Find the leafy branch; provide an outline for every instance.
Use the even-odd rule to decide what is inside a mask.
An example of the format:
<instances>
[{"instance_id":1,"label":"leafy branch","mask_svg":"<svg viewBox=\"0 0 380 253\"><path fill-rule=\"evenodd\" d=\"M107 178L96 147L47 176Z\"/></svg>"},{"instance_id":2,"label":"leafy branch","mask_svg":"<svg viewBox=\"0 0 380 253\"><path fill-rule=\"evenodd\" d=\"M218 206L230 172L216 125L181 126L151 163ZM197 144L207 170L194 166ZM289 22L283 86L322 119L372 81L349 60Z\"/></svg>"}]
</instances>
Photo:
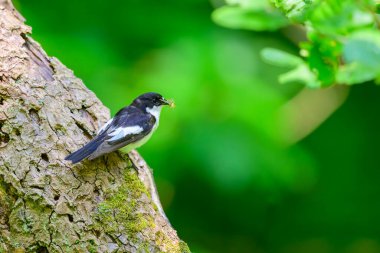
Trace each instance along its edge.
<instances>
[{"instance_id":1,"label":"leafy branch","mask_svg":"<svg viewBox=\"0 0 380 253\"><path fill-rule=\"evenodd\" d=\"M261 54L264 61L276 65L288 68L289 72L282 74L279 78L280 83L300 82L311 88L327 87L336 84L352 85L370 81L380 82L380 43L379 18L377 13L379 9L379 1L369 0L233 0L226 0L226 5L215 10L213 14L214 21L223 26L236 29L247 29L255 31L273 31L296 25L302 25L305 30L307 39L299 43L299 55L294 55L278 49L270 48L264 49Z\"/></svg>"}]
</instances>

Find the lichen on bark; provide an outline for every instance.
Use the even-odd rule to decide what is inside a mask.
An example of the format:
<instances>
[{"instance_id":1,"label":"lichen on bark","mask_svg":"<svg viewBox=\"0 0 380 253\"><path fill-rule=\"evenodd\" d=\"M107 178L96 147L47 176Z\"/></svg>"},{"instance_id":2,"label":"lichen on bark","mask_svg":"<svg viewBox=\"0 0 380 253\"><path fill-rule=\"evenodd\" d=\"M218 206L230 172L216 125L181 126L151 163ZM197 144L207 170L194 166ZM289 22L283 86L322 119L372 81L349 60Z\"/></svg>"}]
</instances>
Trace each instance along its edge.
<instances>
[{"instance_id":1,"label":"lichen on bark","mask_svg":"<svg viewBox=\"0 0 380 253\"><path fill-rule=\"evenodd\" d=\"M83 83L68 69L55 58L49 57L35 41L28 36L31 30L9 1L0 0L0 253L5 252L189 252L187 245L180 240L163 212L156 193L150 170L136 152L131 152L132 162L127 155L116 152L92 161L87 161L74 166L63 160L65 156L86 143L109 118L109 111Z\"/></svg>"}]
</instances>

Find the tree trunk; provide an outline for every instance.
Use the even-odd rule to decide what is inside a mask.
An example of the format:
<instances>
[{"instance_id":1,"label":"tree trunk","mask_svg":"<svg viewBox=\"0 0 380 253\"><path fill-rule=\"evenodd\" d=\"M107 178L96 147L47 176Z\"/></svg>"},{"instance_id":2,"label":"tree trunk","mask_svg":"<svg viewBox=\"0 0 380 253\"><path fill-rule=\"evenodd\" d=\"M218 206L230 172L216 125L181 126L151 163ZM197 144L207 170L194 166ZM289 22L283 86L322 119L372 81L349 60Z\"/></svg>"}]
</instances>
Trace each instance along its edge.
<instances>
[{"instance_id":1,"label":"tree trunk","mask_svg":"<svg viewBox=\"0 0 380 253\"><path fill-rule=\"evenodd\" d=\"M92 161L86 161L74 166L63 158L90 140L100 126L109 119L109 111L83 83L55 58L48 57L38 44L27 35L31 30L9 0L0 0L0 252L189 252L187 245L180 240L163 213L155 188L150 170L138 153L132 152L128 155L116 152Z\"/></svg>"}]
</instances>

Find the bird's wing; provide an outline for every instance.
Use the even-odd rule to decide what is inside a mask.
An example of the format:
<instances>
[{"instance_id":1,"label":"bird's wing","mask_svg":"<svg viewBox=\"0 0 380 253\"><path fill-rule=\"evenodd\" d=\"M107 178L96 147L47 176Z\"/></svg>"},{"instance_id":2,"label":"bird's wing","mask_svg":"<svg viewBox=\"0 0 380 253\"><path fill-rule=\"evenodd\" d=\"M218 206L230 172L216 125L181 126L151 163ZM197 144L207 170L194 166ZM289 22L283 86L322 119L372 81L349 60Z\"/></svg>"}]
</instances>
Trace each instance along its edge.
<instances>
[{"instance_id":1,"label":"bird's wing","mask_svg":"<svg viewBox=\"0 0 380 253\"><path fill-rule=\"evenodd\" d=\"M106 122L98 131L97 135L101 135L104 131L106 131L111 124L113 120L113 118L112 118Z\"/></svg>"},{"instance_id":2,"label":"bird's wing","mask_svg":"<svg viewBox=\"0 0 380 253\"><path fill-rule=\"evenodd\" d=\"M155 118L151 115L147 113L144 113L139 110L130 107L126 107L122 112L117 113L108 127L99 134L104 137L103 142L97 149L88 159L93 159L103 154L111 152L127 145L138 141L145 137L152 129L155 123Z\"/></svg>"},{"instance_id":3,"label":"bird's wing","mask_svg":"<svg viewBox=\"0 0 380 253\"><path fill-rule=\"evenodd\" d=\"M105 123L98 131L97 135L99 136L110 129L110 128L113 129L114 125L118 123L113 124L113 120L116 118L118 118L127 119L129 116L137 113L135 108L131 107L126 107L118 111L114 118L112 118Z\"/></svg>"},{"instance_id":4,"label":"bird's wing","mask_svg":"<svg viewBox=\"0 0 380 253\"><path fill-rule=\"evenodd\" d=\"M105 141L111 145L122 143L125 145L138 140L142 138L149 133L152 129L155 123L155 118L151 114L147 113L142 113L141 110L136 109L133 107L127 107L122 113L118 113L115 117L111 125L107 131L107 136Z\"/></svg>"}]
</instances>

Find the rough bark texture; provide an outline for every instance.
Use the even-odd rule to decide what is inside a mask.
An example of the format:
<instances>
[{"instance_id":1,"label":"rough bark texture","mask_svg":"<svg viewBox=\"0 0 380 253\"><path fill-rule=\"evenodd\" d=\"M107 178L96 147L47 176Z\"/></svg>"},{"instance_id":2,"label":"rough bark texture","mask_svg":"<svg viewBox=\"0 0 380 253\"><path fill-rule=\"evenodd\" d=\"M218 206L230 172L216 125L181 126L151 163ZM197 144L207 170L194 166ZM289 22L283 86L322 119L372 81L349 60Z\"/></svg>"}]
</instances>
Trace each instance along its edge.
<instances>
[{"instance_id":1,"label":"rough bark texture","mask_svg":"<svg viewBox=\"0 0 380 253\"><path fill-rule=\"evenodd\" d=\"M26 35L32 30L26 26L22 17L7 0L0 0L0 252L189 252L187 245L178 238L176 232L167 220L158 201L150 170L140 156L135 151L130 154L132 162L127 155L116 152L90 162L86 161L75 166L65 161L64 157L84 144L94 135L100 125L106 122L110 113L87 87L56 59L48 57L38 44Z\"/></svg>"}]
</instances>

